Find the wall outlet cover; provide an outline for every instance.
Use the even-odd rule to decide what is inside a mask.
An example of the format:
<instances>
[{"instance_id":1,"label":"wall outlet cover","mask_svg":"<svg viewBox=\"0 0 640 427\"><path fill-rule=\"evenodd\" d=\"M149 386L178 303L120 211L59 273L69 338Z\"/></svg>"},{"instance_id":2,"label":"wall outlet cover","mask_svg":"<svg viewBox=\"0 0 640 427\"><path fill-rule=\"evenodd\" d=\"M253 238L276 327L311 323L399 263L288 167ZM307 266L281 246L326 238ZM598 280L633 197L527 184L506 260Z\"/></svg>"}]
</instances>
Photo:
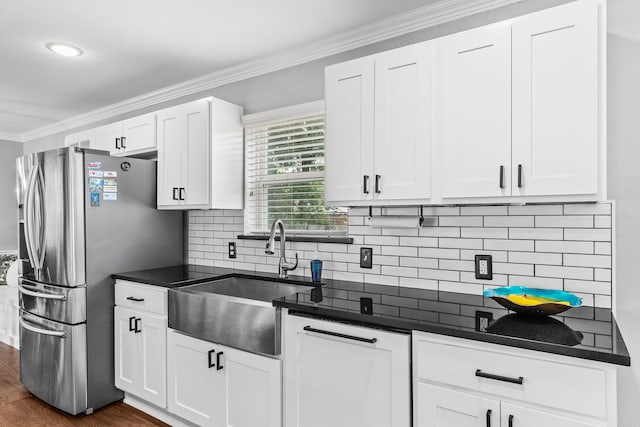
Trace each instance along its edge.
<instances>
[{"instance_id":1,"label":"wall outlet cover","mask_svg":"<svg viewBox=\"0 0 640 427\"><path fill-rule=\"evenodd\" d=\"M373 303L372 298L365 297L361 297L360 300L360 308L361 314L363 314L372 315L372 305Z\"/></svg>"},{"instance_id":2,"label":"wall outlet cover","mask_svg":"<svg viewBox=\"0 0 640 427\"><path fill-rule=\"evenodd\" d=\"M231 259L235 259L237 255L236 248L236 243L234 242L229 242L228 247L228 257Z\"/></svg>"},{"instance_id":3,"label":"wall outlet cover","mask_svg":"<svg viewBox=\"0 0 640 427\"><path fill-rule=\"evenodd\" d=\"M475 255L475 275L476 279L488 280L492 280L492 255Z\"/></svg>"},{"instance_id":4,"label":"wall outlet cover","mask_svg":"<svg viewBox=\"0 0 640 427\"><path fill-rule=\"evenodd\" d=\"M475 322L475 327L476 331L481 332L487 332L487 328L490 326L493 320L493 314L490 312L476 311Z\"/></svg>"},{"instance_id":5,"label":"wall outlet cover","mask_svg":"<svg viewBox=\"0 0 640 427\"><path fill-rule=\"evenodd\" d=\"M361 268L365 268L372 269L372 248L368 247L362 247L360 250L360 266Z\"/></svg>"}]
</instances>

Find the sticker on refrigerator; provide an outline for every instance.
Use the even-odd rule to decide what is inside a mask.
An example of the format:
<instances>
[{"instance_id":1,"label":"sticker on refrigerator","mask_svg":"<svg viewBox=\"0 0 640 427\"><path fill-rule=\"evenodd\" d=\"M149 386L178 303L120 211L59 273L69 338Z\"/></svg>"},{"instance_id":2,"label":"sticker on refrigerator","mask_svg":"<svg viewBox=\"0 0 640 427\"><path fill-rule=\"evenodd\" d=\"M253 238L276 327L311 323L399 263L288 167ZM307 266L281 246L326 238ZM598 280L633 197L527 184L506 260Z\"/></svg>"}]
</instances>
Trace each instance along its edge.
<instances>
[{"instance_id":1,"label":"sticker on refrigerator","mask_svg":"<svg viewBox=\"0 0 640 427\"><path fill-rule=\"evenodd\" d=\"M104 177L107 178L117 178L117 171L104 171Z\"/></svg>"},{"instance_id":2,"label":"sticker on refrigerator","mask_svg":"<svg viewBox=\"0 0 640 427\"><path fill-rule=\"evenodd\" d=\"M107 192L103 194L103 200L106 201L116 201L117 199L117 193L111 193Z\"/></svg>"},{"instance_id":3,"label":"sticker on refrigerator","mask_svg":"<svg viewBox=\"0 0 640 427\"><path fill-rule=\"evenodd\" d=\"M103 171L101 170L89 170L88 173L89 173L89 177L103 177Z\"/></svg>"},{"instance_id":4,"label":"sticker on refrigerator","mask_svg":"<svg viewBox=\"0 0 640 427\"><path fill-rule=\"evenodd\" d=\"M104 185L107 186L117 186L117 180L114 178L104 178Z\"/></svg>"},{"instance_id":5,"label":"sticker on refrigerator","mask_svg":"<svg viewBox=\"0 0 640 427\"><path fill-rule=\"evenodd\" d=\"M117 185L106 185L106 182L103 188L105 193L117 193Z\"/></svg>"},{"instance_id":6,"label":"sticker on refrigerator","mask_svg":"<svg viewBox=\"0 0 640 427\"><path fill-rule=\"evenodd\" d=\"M99 207L100 205L100 193L90 193L90 199L92 208L93 207Z\"/></svg>"},{"instance_id":7,"label":"sticker on refrigerator","mask_svg":"<svg viewBox=\"0 0 640 427\"><path fill-rule=\"evenodd\" d=\"M91 162L87 164L87 167L90 169L101 169L102 167L102 163L100 162Z\"/></svg>"},{"instance_id":8,"label":"sticker on refrigerator","mask_svg":"<svg viewBox=\"0 0 640 427\"><path fill-rule=\"evenodd\" d=\"M89 178L89 184L90 192L93 193L97 193L102 192L103 188L104 182L102 178Z\"/></svg>"}]
</instances>

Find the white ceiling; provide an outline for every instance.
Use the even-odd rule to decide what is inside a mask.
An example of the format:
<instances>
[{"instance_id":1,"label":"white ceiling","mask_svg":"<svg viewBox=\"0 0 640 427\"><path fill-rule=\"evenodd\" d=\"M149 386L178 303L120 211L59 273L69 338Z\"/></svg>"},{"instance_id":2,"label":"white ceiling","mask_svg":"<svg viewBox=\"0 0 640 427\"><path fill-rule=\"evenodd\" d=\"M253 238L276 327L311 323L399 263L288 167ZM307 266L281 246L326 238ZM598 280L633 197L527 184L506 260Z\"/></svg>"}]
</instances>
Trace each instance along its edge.
<instances>
[{"instance_id":1,"label":"white ceiling","mask_svg":"<svg viewBox=\"0 0 640 427\"><path fill-rule=\"evenodd\" d=\"M109 105L177 83L278 52L297 47L366 25L435 2L427 0L0 0L0 134L18 135ZM84 50L84 56L73 58L60 57L47 50L43 45L49 41L68 42Z\"/></svg>"}]
</instances>

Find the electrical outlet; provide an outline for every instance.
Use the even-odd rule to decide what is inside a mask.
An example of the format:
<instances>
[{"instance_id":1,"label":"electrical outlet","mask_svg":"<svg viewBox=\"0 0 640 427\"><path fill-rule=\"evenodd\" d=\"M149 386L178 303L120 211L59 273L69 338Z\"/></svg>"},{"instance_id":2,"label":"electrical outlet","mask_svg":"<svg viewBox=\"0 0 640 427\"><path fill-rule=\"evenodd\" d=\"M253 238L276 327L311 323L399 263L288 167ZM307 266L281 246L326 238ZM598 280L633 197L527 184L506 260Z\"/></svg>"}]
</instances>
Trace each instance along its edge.
<instances>
[{"instance_id":1,"label":"electrical outlet","mask_svg":"<svg viewBox=\"0 0 640 427\"><path fill-rule=\"evenodd\" d=\"M235 259L237 255L236 248L236 243L234 242L229 242L228 247L228 257L231 259Z\"/></svg>"},{"instance_id":2,"label":"electrical outlet","mask_svg":"<svg viewBox=\"0 0 640 427\"><path fill-rule=\"evenodd\" d=\"M360 267L363 268L372 269L372 248L366 247L362 247L360 250Z\"/></svg>"},{"instance_id":3,"label":"electrical outlet","mask_svg":"<svg viewBox=\"0 0 640 427\"><path fill-rule=\"evenodd\" d=\"M361 314L365 314L372 315L372 307L373 301L372 303L372 298L365 297L361 297L360 300L360 308Z\"/></svg>"},{"instance_id":4,"label":"electrical outlet","mask_svg":"<svg viewBox=\"0 0 640 427\"><path fill-rule=\"evenodd\" d=\"M487 332L488 327L490 326L493 319L493 314L490 312L476 311L475 322L475 326L476 331L481 332Z\"/></svg>"},{"instance_id":5,"label":"electrical outlet","mask_svg":"<svg viewBox=\"0 0 640 427\"><path fill-rule=\"evenodd\" d=\"M492 280L492 255L475 255L475 275L476 279Z\"/></svg>"}]
</instances>

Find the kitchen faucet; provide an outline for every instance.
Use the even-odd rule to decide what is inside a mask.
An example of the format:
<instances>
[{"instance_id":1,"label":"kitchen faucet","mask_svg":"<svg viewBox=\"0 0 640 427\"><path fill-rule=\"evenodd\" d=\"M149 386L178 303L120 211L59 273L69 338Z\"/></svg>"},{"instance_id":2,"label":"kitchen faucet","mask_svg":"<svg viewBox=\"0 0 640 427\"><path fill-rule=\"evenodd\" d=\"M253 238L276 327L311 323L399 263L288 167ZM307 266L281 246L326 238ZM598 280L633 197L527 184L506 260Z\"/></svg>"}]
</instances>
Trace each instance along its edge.
<instances>
[{"instance_id":1,"label":"kitchen faucet","mask_svg":"<svg viewBox=\"0 0 640 427\"><path fill-rule=\"evenodd\" d=\"M268 241L266 246L265 253L271 255L275 254L275 239L276 225L279 229L281 238L280 239L280 254L278 274L279 278L288 278L288 271L297 269L298 263L298 253L295 254L295 264L288 262L286 258L285 247L285 241L286 241L284 225L281 219L275 219L272 225Z\"/></svg>"}]
</instances>

